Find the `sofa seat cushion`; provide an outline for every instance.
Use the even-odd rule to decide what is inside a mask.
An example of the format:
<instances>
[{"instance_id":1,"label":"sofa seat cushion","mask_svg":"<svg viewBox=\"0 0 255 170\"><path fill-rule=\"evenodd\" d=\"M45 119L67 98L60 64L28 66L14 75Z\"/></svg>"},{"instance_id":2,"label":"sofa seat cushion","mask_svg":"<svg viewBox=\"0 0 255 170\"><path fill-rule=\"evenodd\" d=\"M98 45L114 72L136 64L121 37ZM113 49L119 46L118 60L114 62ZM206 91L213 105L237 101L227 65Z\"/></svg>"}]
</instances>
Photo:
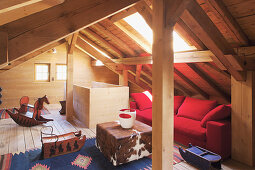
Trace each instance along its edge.
<instances>
[{"instance_id":1,"label":"sofa seat cushion","mask_svg":"<svg viewBox=\"0 0 255 170\"><path fill-rule=\"evenodd\" d=\"M137 109L136 110L136 120L140 121L150 126L152 126L152 109L147 109L142 111Z\"/></svg>"},{"instance_id":2,"label":"sofa seat cushion","mask_svg":"<svg viewBox=\"0 0 255 170\"><path fill-rule=\"evenodd\" d=\"M187 137L193 138L197 140L204 141L206 141L206 129L200 126L200 121L190 119L182 117L175 116L174 119L174 133L177 133Z\"/></svg>"},{"instance_id":3,"label":"sofa seat cushion","mask_svg":"<svg viewBox=\"0 0 255 170\"><path fill-rule=\"evenodd\" d=\"M179 108L183 102L185 98L185 96L174 96L174 113L177 114Z\"/></svg>"},{"instance_id":4,"label":"sofa seat cushion","mask_svg":"<svg viewBox=\"0 0 255 170\"><path fill-rule=\"evenodd\" d=\"M178 117L182 117L189 118L195 120L201 121L208 112L216 107L217 103L216 101L206 100L202 100L189 97L186 97L183 103L180 107L178 111Z\"/></svg>"},{"instance_id":5,"label":"sofa seat cushion","mask_svg":"<svg viewBox=\"0 0 255 170\"><path fill-rule=\"evenodd\" d=\"M140 111L148 109L152 108L152 99L149 98L151 97L147 95L151 95L147 90L146 92L140 93L132 93L131 96L135 101L136 102L139 109L140 110L142 110Z\"/></svg>"}]
</instances>

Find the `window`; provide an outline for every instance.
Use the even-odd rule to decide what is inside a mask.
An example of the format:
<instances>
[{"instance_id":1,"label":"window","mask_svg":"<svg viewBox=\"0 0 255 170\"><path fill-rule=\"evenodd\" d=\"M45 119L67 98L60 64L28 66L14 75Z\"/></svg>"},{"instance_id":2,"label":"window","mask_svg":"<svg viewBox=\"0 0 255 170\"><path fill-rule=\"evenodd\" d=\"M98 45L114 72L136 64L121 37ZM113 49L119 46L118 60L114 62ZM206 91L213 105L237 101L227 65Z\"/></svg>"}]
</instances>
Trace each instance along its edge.
<instances>
[{"instance_id":1,"label":"window","mask_svg":"<svg viewBox=\"0 0 255 170\"><path fill-rule=\"evenodd\" d=\"M153 38L153 32L152 30L145 21L142 16L138 13L135 13L131 15L125 18L124 17L124 22L125 21L130 25L139 33L151 44L152 44ZM182 51L186 51L193 50L196 48L192 46L189 46L174 30L173 32L173 44L174 52Z\"/></svg>"},{"instance_id":2,"label":"window","mask_svg":"<svg viewBox=\"0 0 255 170\"><path fill-rule=\"evenodd\" d=\"M35 80L38 81L47 81L51 80L49 78L49 64L35 64Z\"/></svg>"},{"instance_id":3,"label":"window","mask_svg":"<svg viewBox=\"0 0 255 170\"><path fill-rule=\"evenodd\" d=\"M60 64L56 65L56 79L59 80L66 80L67 74L67 66L63 64Z\"/></svg>"}]
</instances>

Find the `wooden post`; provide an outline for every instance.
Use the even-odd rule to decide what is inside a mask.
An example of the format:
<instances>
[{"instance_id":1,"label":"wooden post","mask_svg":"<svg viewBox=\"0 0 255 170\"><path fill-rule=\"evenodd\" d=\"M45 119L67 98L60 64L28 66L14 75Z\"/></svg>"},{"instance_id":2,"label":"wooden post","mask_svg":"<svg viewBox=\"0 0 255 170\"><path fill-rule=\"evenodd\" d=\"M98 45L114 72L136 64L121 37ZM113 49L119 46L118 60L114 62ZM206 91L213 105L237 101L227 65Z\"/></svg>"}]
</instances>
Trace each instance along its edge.
<instances>
[{"instance_id":1,"label":"wooden post","mask_svg":"<svg viewBox=\"0 0 255 170\"><path fill-rule=\"evenodd\" d=\"M73 53L75 46L78 35L78 32L77 32L74 34L73 35L70 43L68 43L67 56L67 62L66 60L67 66L67 72L66 89L66 120L68 121L72 121L73 113L74 115L73 102L73 69L74 65L73 60Z\"/></svg>"},{"instance_id":2,"label":"wooden post","mask_svg":"<svg viewBox=\"0 0 255 170\"><path fill-rule=\"evenodd\" d=\"M166 19L167 9L172 5L176 7L177 0L153 0L153 46L152 50L153 62L153 67L152 71L153 73L152 90L153 94L152 127L152 168L155 170L166 170L173 169L173 120L174 116L173 113L174 107L173 103L174 91L174 77L173 60L174 56L173 49L173 28L174 24L168 26L169 20Z\"/></svg>"},{"instance_id":3,"label":"wooden post","mask_svg":"<svg viewBox=\"0 0 255 170\"><path fill-rule=\"evenodd\" d=\"M123 73L121 74L119 74L119 85L126 86L128 86L128 70L123 70Z\"/></svg>"},{"instance_id":4,"label":"wooden post","mask_svg":"<svg viewBox=\"0 0 255 170\"><path fill-rule=\"evenodd\" d=\"M8 62L8 34L5 32L0 32L0 65Z\"/></svg>"},{"instance_id":5,"label":"wooden post","mask_svg":"<svg viewBox=\"0 0 255 170\"><path fill-rule=\"evenodd\" d=\"M243 163L253 166L255 165L255 72L249 71L247 73L247 79L243 82L237 81L231 76L231 95L232 113L231 117L232 133L232 159L236 160Z\"/></svg>"}]
</instances>

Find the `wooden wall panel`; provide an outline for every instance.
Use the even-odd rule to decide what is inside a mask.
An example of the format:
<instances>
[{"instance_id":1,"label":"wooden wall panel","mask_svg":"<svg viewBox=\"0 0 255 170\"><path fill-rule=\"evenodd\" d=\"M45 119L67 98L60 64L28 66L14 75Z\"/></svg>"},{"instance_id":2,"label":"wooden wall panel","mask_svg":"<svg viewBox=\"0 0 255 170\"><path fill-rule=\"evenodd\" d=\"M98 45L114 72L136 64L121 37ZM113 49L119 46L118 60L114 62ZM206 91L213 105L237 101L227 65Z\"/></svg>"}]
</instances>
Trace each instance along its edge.
<instances>
[{"instance_id":1,"label":"wooden wall panel","mask_svg":"<svg viewBox=\"0 0 255 170\"><path fill-rule=\"evenodd\" d=\"M254 108L255 98L255 89L254 91L255 83L255 73L250 71L247 74L247 78L246 82L239 82L232 78L231 77L231 82L232 90L231 88L232 96L231 95L232 113L231 118L232 124L232 159L236 160L243 163L253 166L255 165L255 112Z\"/></svg>"},{"instance_id":2,"label":"wooden wall panel","mask_svg":"<svg viewBox=\"0 0 255 170\"><path fill-rule=\"evenodd\" d=\"M22 96L26 95L30 97L30 104L34 104L35 100L39 97L41 97L46 94L48 96L50 103L54 104L59 103L58 101L65 99L65 81L56 81L56 64L66 64L66 45L64 44L56 47L57 53L53 54L51 50L29 60L7 71L0 74L0 85L3 89L3 95L2 100L3 102L0 108L10 108L19 106L19 100ZM75 48L74 55L74 84L79 85L85 86L89 85L93 81L100 81L108 83L118 84L118 76L106 68L101 70L95 69L91 65L91 57L90 57L81 51ZM34 77L34 63L50 63L50 82L35 82Z\"/></svg>"}]
</instances>

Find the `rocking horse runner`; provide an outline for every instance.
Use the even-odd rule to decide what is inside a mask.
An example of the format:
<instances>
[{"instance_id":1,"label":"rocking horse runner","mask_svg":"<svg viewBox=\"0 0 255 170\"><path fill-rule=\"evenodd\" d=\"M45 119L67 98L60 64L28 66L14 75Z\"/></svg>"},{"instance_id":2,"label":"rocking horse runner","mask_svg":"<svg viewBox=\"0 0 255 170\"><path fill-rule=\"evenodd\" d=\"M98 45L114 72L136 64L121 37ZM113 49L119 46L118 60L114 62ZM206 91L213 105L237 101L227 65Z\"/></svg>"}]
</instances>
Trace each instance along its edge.
<instances>
[{"instance_id":1,"label":"rocking horse runner","mask_svg":"<svg viewBox=\"0 0 255 170\"><path fill-rule=\"evenodd\" d=\"M46 95L44 97L40 98L35 102L34 107L33 117L31 118L24 115L19 112L15 114L6 109L6 111L15 122L21 126L29 127L41 124L46 123L49 121L53 121L53 119L47 119L42 117L41 115L41 111L43 107L43 103L46 102L48 105L49 103L49 102Z\"/></svg>"}]
</instances>

